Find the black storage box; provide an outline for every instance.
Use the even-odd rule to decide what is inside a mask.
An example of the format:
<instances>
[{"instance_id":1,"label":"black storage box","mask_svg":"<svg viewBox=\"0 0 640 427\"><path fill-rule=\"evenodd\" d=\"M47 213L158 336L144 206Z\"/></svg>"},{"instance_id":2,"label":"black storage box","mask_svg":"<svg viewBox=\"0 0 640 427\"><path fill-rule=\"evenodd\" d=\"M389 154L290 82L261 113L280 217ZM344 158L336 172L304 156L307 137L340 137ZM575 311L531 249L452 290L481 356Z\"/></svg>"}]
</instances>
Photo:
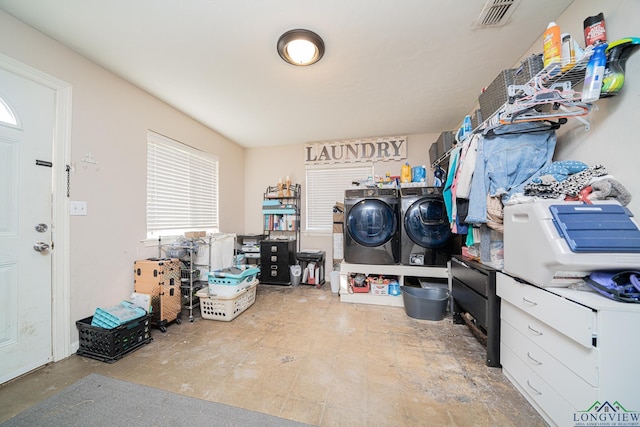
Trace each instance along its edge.
<instances>
[{"instance_id":1,"label":"black storage box","mask_svg":"<svg viewBox=\"0 0 640 427\"><path fill-rule=\"evenodd\" d=\"M151 313L144 316L130 321L112 329L107 329L90 325L94 316L77 321L76 325L79 331L79 348L76 354L109 363L113 363L142 346L152 341L151 332Z\"/></svg>"}]
</instances>

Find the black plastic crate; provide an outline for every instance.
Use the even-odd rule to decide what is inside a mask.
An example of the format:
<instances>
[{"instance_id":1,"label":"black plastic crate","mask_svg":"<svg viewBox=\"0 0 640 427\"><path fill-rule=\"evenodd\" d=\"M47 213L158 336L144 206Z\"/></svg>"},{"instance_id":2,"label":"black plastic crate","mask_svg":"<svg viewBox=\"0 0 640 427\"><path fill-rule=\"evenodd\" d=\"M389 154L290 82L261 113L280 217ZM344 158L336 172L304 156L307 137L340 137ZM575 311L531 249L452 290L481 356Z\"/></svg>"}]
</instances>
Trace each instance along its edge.
<instances>
[{"instance_id":1,"label":"black plastic crate","mask_svg":"<svg viewBox=\"0 0 640 427\"><path fill-rule=\"evenodd\" d=\"M113 363L128 354L142 346L152 341L151 332L151 315L148 314L144 316L130 321L112 329L107 329L91 325L93 316L77 321L76 325L79 331L79 348L76 354L109 363Z\"/></svg>"}]
</instances>

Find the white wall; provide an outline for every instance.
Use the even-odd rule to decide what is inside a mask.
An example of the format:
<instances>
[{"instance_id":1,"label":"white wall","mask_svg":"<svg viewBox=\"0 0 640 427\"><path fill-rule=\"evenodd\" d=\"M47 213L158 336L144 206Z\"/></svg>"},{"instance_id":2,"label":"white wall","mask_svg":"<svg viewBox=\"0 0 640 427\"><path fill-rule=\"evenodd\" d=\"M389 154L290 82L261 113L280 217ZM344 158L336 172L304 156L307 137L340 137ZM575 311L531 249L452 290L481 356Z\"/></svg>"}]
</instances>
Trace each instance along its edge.
<instances>
[{"instance_id":1,"label":"white wall","mask_svg":"<svg viewBox=\"0 0 640 427\"><path fill-rule=\"evenodd\" d=\"M245 157L245 204L246 208L245 223L245 233L250 234L262 234L262 223L261 206L264 190L270 185L276 185L279 178L284 179L288 174L294 183L301 183L302 195L301 203L302 207L301 249L319 249L326 252L326 270L331 272L331 262L333 258L331 233L306 233L306 208L305 155L304 144L297 145L247 149ZM374 174L383 175L388 171L393 175L400 175L401 167L404 161L409 162L412 166L423 165L430 167L430 163L428 150L432 143L436 141L440 134L421 134L417 135L407 135L407 159L402 161L377 162L374 166ZM433 174L428 170L429 183L433 181ZM372 137L385 135L372 135Z\"/></svg>"},{"instance_id":2,"label":"white wall","mask_svg":"<svg viewBox=\"0 0 640 427\"><path fill-rule=\"evenodd\" d=\"M627 79L621 93L615 97L597 101L598 110L590 113L591 131L586 133L579 121L572 120L558 131L558 141L555 160L571 159L580 160L591 165L602 164L635 196L629 206L632 212L640 215L640 184L637 152L640 152L640 142L633 130L633 123L640 123L640 49L627 62ZM263 190L269 185L274 185L280 177L291 176L294 182L302 184L303 230L305 213L304 208L305 188L304 141L301 145L248 149L245 158L246 181L245 192L245 204L247 211L245 218L245 232L261 234L261 203ZM572 3L565 13L556 20L562 31L571 33L584 46L583 29L584 18L604 12L609 42L623 37L640 36L640 0L613 0L605 2L597 0L580 0ZM428 150L439 134L408 135L408 160L411 165L429 164ZM331 235L312 235L302 232L301 247L325 250L328 260L332 259ZM375 164L375 174L383 174L388 171L400 175L401 161ZM521 57L542 52L542 37ZM432 180L431 170L428 175Z\"/></svg>"},{"instance_id":3,"label":"white wall","mask_svg":"<svg viewBox=\"0 0 640 427\"><path fill-rule=\"evenodd\" d=\"M0 53L73 85L71 159L76 171L71 174L71 199L88 201L88 215L70 217L70 257L72 342L77 340L75 321L93 314L95 307L113 305L129 297L133 289L133 261L156 255L158 250L145 248L140 241L146 237L146 132L150 129L220 157L220 222L222 231L241 233L244 227L244 149L148 94L49 38L0 11ZM80 162L89 152L94 156L98 166Z\"/></svg>"},{"instance_id":4,"label":"white wall","mask_svg":"<svg viewBox=\"0 0 640 427\"><path fill-rule=\"evenodd\" d=\"M640 141L634 129L635 125L640 124L640 47L630 57L626 65L626 80L620 93L614 97L602 99L595 103L598 109L590 113L591 131L585 132L584 126L576 120L571 120L559 130L555 160L580 160L590 165L603 164L611 174L631 192L633 198L628 207L635 215L640 215L640 178L638 158L640 151ZM607 1L589 0L582 0L573 2L563 15L556 20L562 31L570 33L584 47L583 22L585 18L604 12L608 41L610 42L626 37L640 37L640 0L611 0ZM527 53L540 53L542 49L542 38Z\"/></svg>"}]
</instances>

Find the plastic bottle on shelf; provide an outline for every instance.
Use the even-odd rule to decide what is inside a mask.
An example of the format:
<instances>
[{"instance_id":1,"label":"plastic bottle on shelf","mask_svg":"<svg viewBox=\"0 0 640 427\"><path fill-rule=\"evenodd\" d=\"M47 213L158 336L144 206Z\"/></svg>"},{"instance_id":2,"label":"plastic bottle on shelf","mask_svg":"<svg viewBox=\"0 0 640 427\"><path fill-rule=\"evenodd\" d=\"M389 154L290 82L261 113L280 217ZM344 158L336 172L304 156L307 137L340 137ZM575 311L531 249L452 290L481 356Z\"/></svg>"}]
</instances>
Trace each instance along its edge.
<instances>
[{"instance_id":1,"label":"plastic bottle on shelf","mask_svg":"<svg viewBox=\"0 0 640 427\"><path fill-rule=\"evenodd\" d=\"M471 117L470 115L466 115L461 126L456 135L456 141L457 143L461 143L471 134L472 130Z\"/></svg>"},{"instance_id":2,"label":"plastic bottle on shelf","mask_svg":"<svg viewBox=\"0 0 640 427\"><path fill-rule=\"evenodd\" d=\"M605 52L608 45L607 43L600 43L595 46L594 51L587 65L585 78L583 88L581 102L591 102L599 100L606 63L606 56Z\"/></svg>"},{"instance_id":3,"label":"plastic bottle on shelf","mask_svg":"<svg viewBox=\"0 0 640 427\"><path fill-rule=\"evenodd\" d=\"M606 29L605 20L602 12L597 15L586 18L583 23L585 42L585 46L596 45L600 43L607 43Z\"/></svg>"},{"instance_id":4,"label":"plastic bottle on shelf","mask_svg":"<svg viewBox=\"0 0 640 427\"><path fill-rule=\"evenodd\" d=\"M562 67L561 71L565 72L572 68L575 64L575 55L574 42L572 36L568 33L563 33L561 36L562 43L561 52L561 61Z\"/></svg>"},{"instance_id":5,"label":"plastic bottle on shelf","mask_svg":"<svg viewBox=\"0 0 640 427\"><path fill-rule=\"evenodd\" d=\"M543 36L543 64L545 68L552 63L561 62L561 36L560 27L554 22L550 22Z\"/></svg>"},{"instance_id":6,"label":"plastic bottle on shelf","mask_svg":"<svg viewBox=\"0 0 640 427\"><path fill-rule=\"evenodd\" d=\"M463 126L465 135L467 136L471 133L473 129L472 128L471 117L470 115L466 115L463 122Z\"/></svg>"},{"instance_id":7,"label":"plastic bottle on shelf","mask_svg":"<svg viewBox=\"0 0 640 427\"><path fill-rule=\"evenodd\" d=\"M403 166L402 164L400 182L403 183L407 183L411 182L412 170L411 166L407 161Z\"/></svg>"},{"instance_id":8,"label":"plastic bottle on shelf","mask_svg":"<svg viewBox=\"0 0 640 427\"><path fill-rule=\"evenodd\" d=\"M411 181L414 182L421 182L426 183L426 166L424 165L420 165L422 166L417 166L412 168L412 177Z\"/></svg>"}]
</instances>

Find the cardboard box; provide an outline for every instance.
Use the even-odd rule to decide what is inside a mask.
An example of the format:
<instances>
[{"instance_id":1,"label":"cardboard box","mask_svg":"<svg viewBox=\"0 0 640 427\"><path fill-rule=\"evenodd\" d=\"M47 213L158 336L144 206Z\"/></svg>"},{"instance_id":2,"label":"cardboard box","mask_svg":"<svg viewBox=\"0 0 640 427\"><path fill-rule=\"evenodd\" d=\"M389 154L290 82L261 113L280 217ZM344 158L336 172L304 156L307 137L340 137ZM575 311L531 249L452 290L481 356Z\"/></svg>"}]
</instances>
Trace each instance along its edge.
<instances>
[{"instance_id":1,"label":"cardboard box","mask_svg":"<svg viewBox=\"0 0 640 427\"><path fill-rule=\"evenodd\" d=\"M378 284L372 283L370 286L370 293L374 295L380 295L385 296L383 295L388 295L388 289L389 285L387 284Z\"/></svg>"},{"instance_id":2,"label":"cardboard box","mask_svg":"<svg viewBox=\"0 0 640 427\"><path fill-rule=\"evenodd\" d=\"M341 262L344 257L343 238L343 233L333 233L333 263L335 264Z\"/></svg>"},{"instance_id":3,"label":"cardboard box","mask_svg":"<svg viewBox=\"0 0 640 427\"><path fill-rule=\"evenodd\" d=\"M187 238L199 238L206 237L206 231L188 231L190 232L185 232L184 235Z\"/></svg>"},{"instance_id":4,"label":"cardboard box","mask_svg":"<svg viewBox=\"0 0 640 427\"><path fill-rule=\"evenodd\" d=\"M336 203L333 208L333 221L334 225L338 223L341 224L344 222L344 203L340 202L336 202Z\"/></svg>"}]
</instances>

